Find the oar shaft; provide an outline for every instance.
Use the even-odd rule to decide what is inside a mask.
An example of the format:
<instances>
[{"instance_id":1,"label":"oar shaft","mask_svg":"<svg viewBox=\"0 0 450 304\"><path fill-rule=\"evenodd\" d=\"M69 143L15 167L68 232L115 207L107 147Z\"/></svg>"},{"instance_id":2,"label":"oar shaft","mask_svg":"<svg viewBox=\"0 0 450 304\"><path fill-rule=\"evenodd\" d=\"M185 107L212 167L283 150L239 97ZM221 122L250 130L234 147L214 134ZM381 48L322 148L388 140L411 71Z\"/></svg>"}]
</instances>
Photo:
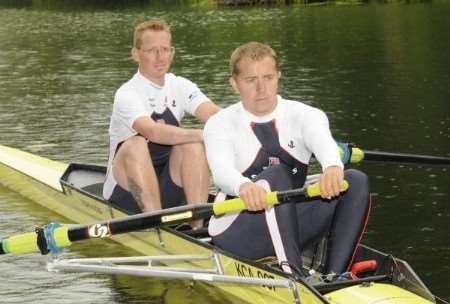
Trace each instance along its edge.
<instances>
[{"instance_id":1,"label":"oar shaft","mask_svg":"<svg viewBox=\"0 0 450 304\"><path fill-rule=\"evenodd\" d=\"M78 241L93 238L99 238L146 229L162 226L175 225L179 223L200 219L208 218L213 215L213 205L205 203L203 204L189 205L166 209L150 213L142 213L135 215L119 218L90 225L84 225L72 228L69 229L68 233L70 241Z\"/></svg>"},{"instance_id":2,"label":"oar shaft","mask_svg":"<svg viewBox=\"0 0 450 304\"><path fill-rule=\"evenodd\" d=\"M157 212L139 214L88 225L78 225L69 227L65 226L58 227L47 233L43 236L44 240L39 239L39 235L35 232L26 233L9 237L0 241L0 254L5 254L9 253L16 254L21 254L37 252L41 251L44 254L38 244L43 241L51 239L55 248L61 248L70 246L72 242L96 238L101 238L134 231L153 228L168 225L174 225L179 223L198 219L207 218L213 215L212 204L203 204L190 205L161 210Z\"/></svg>"},{"instance_id":3,"label":"oar shaft","mask_svg":"<svg viewBox=\"0 0 450 304\"><path fill-rule=\"evenodd\" d=\"M200 219L208 218L215 214L216 216L231 212L238 212L246 209L246 206L242 199L236 198L220 202L216 202L212 204L205 203L201 204L182 206L150 213L143 213L90 225L84 225L68 229L68 239L73 242L93 238L99 238L140 230L162 226L173 225L184 222ZM295 197L298 202L306 201L308 198L320 195L320 189L318 184L313 184L302 188L277 192L271 192L267 194L268 205L272 206L276 204L288 202ZM348 188L348 184L345 181L344 190Z\"/></svg>"},{"instance_id":4,"label":"oar shaft","mask_svg":"<svg viewBox=\"0 0 450 304\"><path fill-rule=\"evenodd\" d=\"M364 160L369 161L392 162L401 163L426 164L435 165L450 165L450 157L436 156L424 155L404 153L398 153L379 151L374 151L364 150L357 148L345 143L338 143L341 158L344 164L351 163L358 163Z\"/></svg>"},{"instance_id":5,"label":"oar shaft","mask_svg":"<svg viewBox=\"0 0 450 304\"><path fill-rule=\"evenodd\" d=\"M88 225L80 225L68 227L55 224L50 224L42 229L37 229L35 233L27 233L10 237L0 241L0 254L12 253L19 254L36 252L40 251L44 254L51 252L58 252L64 247L68 247L72 242L95 238L101 238L124 233L163 226L171 225L194 220L208 218L214 215L219 215L230 212L238 212L246 209L244 202L239 198L222 202L218 202L211 204L207 203L183 206L161 210L157 212L143 213ZM303 188L285 191L268 193L267 199L270 206L291 201L294 197L296 202L301 202L306 200L307 198L320 195L320 189L318 184L314 184ZM343 191L348 188L348 183L345 182Z\"/></svg>"},{"instance_id":6,"label":"oar shaft","mask_svg":"<svg viewBox=\"0 0 450 304\"><path fill-rule=\"evenodd\" d=\"M401 162L427 164L446 165L450 165L450 158L444 157L424 155L411 154L405 153L395 153L376 151L372 151L364 150L364 160L373 161L380 161Z\"/></svg>"}]
</instances>

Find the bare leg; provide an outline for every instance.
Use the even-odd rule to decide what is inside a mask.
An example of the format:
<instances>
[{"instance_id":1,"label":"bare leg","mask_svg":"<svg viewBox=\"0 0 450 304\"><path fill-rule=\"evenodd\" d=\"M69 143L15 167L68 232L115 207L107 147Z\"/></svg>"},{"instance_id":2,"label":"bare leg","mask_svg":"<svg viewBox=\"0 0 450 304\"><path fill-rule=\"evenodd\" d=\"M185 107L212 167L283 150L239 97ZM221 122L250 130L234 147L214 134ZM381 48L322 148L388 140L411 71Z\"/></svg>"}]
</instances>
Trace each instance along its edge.
<instances>
[{"instance_id":1,"label":"bare leg","mask_svg":"<svg viewBox=\"0 0 450 304\"><path fill-rule=\"evenodd\" d=\"M160 210L161 206L159 188L157 177L149 154L146 140L142 137L138 136L134 136L125 141L121 146L114 159L113 164L113 173L116 180L120 186L131 193L143 211L151 211Z\"/></svg>"},{"instance_id":2,"label":"bare leg","mask_svg":"<svg viewBox=\"0 0 450 304\"><path fill-rule=\"evenodd\" d=\"M204 148L202 143L188 143L174 146L170 158L170 174L172 179L178 186L183 187L187 202L190 205L198 203L206 202L208 198L209 176L209 172ZM192 223L193 227L198 228L202 226L202 221L200 220Z\"/></svg>"}]
</instances>

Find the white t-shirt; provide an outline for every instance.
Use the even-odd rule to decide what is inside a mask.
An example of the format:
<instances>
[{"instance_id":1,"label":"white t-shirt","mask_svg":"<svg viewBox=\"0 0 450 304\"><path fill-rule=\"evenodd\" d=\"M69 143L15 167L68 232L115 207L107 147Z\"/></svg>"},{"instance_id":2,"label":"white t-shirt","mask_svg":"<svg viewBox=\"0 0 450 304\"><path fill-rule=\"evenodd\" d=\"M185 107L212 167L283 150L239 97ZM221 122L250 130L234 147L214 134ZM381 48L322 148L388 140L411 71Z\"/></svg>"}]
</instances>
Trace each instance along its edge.
<instances>
[{"instance_id":1,"label":"white t-shirt","mask_svg":"<svg viewBox=\"0 0 450 304\"><path fill-rule=\"evenodd\" d=\"M165 75L164 86L160 86L152 82L146 78L138 71L130 80L125 83L116 91L109 129L110 143L108 169L105 184L103 190L103 196L107 199L109 199L116 184L116 182L111 171L112 163L118 144L137 134L136 130L132 127L136 119L143 116L151 116L154 112L162 114L166 108L170 110L179 123L183 118L186 112L193 115L200 104L209 100L201 91L197 85L185 78L169 73Z\"/></svg>"},{"instance_id":2,"label":"white t-shirt","mask_svg":"<svg viewBox=\"0 0 450 304\"><path fill-rule=\"evenodd\" d=\"M307 165L313 152L323 169L333 165L343 167L336 143L331 134L327 117L321 110L296 101L286 100L278 96L278 104L273 112L263 117L256 116L246 111L241 102L234 104L212 116L205 125L204 132L204 139L207 157L215 185L228 195L237 196L241 184L251 180L241 174L253 163L260 149L261 145L250 126L252 122L260 123L275 120L281 147L297 160Z\"/></svg>"}]
</instances>

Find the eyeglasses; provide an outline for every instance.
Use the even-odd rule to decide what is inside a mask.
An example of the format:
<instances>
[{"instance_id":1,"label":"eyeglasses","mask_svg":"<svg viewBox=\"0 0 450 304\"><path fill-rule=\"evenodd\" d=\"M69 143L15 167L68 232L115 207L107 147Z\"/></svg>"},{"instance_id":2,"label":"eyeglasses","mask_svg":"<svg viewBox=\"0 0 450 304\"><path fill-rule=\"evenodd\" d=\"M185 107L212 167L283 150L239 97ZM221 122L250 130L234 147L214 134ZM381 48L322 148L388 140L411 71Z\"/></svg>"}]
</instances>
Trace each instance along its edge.
<instances>
[{"instance_id":1,"label":"eyeglasses","mask_svg":"<svg viewBox=\"0 0 450 304\"><path fill-rule=\"evenodd\" d=\"M174 52L174 47L160 47L162 48L156 47L152 47L154 48L145 49L141 49L141 51L153 56L160 55L168 55Z\"/></svg>"}]
</instances>

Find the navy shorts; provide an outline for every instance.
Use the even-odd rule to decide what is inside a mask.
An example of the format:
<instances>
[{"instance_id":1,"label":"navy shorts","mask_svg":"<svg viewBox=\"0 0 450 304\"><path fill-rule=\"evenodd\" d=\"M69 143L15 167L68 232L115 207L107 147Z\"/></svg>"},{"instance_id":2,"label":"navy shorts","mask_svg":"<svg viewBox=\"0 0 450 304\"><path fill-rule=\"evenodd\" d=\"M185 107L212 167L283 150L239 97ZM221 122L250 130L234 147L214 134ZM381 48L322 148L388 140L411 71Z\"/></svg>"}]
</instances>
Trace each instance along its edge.
<instances>
[{"instance_id":1,"label":"navy shorts","mask_svg":"<svg viewBox=\"0 0 450 304\"><path fill-rule=\"evenodd\" d=\"M163 209L174 207L187 204L183 188L180 187L174 183L170 175L170 152L163 158L159 158L156 164L154 164L155 172L157 176L159 184L161 203ZM129 214L134 214L142 212L142 211L138 204L130 192L124 189L119 185L117 183L109 200L115 207ZM117 152L121 145L119 144L116 150Z\"/></svg>"}]
</instances>

